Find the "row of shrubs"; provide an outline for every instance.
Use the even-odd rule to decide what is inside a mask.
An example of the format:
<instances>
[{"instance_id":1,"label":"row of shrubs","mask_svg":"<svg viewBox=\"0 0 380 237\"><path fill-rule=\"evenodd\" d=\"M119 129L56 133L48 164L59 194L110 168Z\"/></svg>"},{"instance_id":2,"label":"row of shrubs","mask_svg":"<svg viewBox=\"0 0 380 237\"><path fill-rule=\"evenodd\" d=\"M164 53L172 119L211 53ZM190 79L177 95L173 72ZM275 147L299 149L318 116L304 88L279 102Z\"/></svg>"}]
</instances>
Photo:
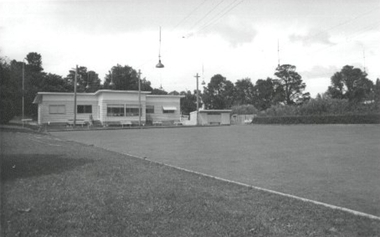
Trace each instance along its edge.
<instances>
[{"instance_id":1,"label":"row of shrubs","mask_svg":"<svg viewBox=\"0 0 380 237\"><path fill-rule=\"evenodd\" d=\"M380 114L353 114L349 115L325 115L303 116L277 116L259 117L255 117L252 121L253 124L380 124Z\"/></svg>"},{"instance_id":2,"label":"row of shrubs","mask_svg":"<svg viewBox=\"0 0 380 237\"><path fill-rule=\"evenodd\" d=\"M261 117L264 116L298 116L333 115L342 115L365 114L373 114L380 113L380 106L376 103L373 102L365 104L366 103L352 103L347 100L343 99L320 98L318 99L313 99L306 103L299 105L273 105L268 109L264 111L260 111L257 115Z\"/></svg>"},{"instance_id":3,"label":"row of shrubs","mask_svg":"<svg viewBox=\"0 0 380 237\"><path fill-rule=\"evenodd\" d=\"M273 105L269 108L263 111L259 111L252 105L244 105L232 107L233 114L253 114L256 116L252 123L261 124L297 124L301 123L308 124L363 124L367 123L374 124L380 124L380 104L376 101L371 101L368 103L353 103L343 99L336 99L319 97L299 105L280 105L282 104Z\"/></svg>"}]
</instances>

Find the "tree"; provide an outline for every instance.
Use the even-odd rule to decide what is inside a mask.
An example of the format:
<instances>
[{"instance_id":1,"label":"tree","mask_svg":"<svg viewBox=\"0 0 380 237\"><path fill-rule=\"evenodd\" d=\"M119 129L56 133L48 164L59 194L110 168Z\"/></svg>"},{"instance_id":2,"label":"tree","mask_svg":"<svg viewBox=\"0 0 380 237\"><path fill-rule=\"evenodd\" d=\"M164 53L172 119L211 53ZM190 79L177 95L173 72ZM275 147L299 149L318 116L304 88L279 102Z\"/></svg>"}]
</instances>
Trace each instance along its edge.
<instances>
[{"instance_id":1,"label":"tree","mask_svg":"<svg viewBox=\"0 0 380 237\"><path fill-rule=\"evenodd\" d=\"M204 87L204 92L202 96L202 99L207 109L230 109L234 101L234 87L233 83L221 75L218 74L213 76L207 86L208 87Z\"/></svg>"},{"instance_id":2,"label":"tree","mask_svg":"<svg viewBox=\"0 0 380 237\"><path fill-rule=\"evenodd\" d=\"M283 90L284 102L289 105L294 104L302 103L304 101L310 99L310 94L308 93L302 93L305 89L306 85L303 81L302 83L302 78L296 71L296 67L292 65L286 64L282 65L279 65L276 69L275 75L279 78L279 82Z\"/></svg>"},{"instance_id":3,"label":"tree","mask_svg":"<svg viewBox=\"0 0 380 237\"><path fill-rule=\"evenodd\" d=\"M184 91L180 92L180 95L184 95L186 97L182 98L181 99L181 110L182 114L190 115L190 112L196 111L196 89L193 94L188 90L189 91Z\"/></svg>"},{"instance_id":4,"label":"tree","mask_svg":"<svg viewBox=\"0 0 380 237\"><path fill-rule=\"evenodd\" d=\"M100 89L101 87L101 81L99 78L98 74L94 71L87 71L87 67L83 66L79 66L77 72L77 92L94 92ZM73 92L74 88L75 73L75 69L71 69L65 79L66 83L66 90L68 91Z\"/></svg>"},{"instance_id":5,"label":"tree","mask_svg":"<svg viewBox=\"0 0 380 237\"><path fill-rule=\"evenodd\" d=\"M67 92L65 82L61 76L55 74L47 73L43 73L43 78L41 85L39 85L38 91L47 92Z\"/></svg>"},{"instance_id":6,"label":"tree","mask_svg":"<svg viewBox=\"0 0 380 237\"><path fill-rule=\"evenodd\" d=\"M38 73L43 71L42 62L42 56L39 54L35 52L30 52L26 57L27 62L30 68L30 71L36 72Z\"/></svg>"},{"instance_id":7,"label":"tree","mask_svg":"<svg viewBox=\"0 0 380 237\"><path fill-rule=\"evenodd\" d=\"M250 79L249 78L245 78L245 79L238 80L235 84L234 100L235 104L240 105L242 105L253 104L254 100L253 101L254 93L254 87Z\"/></svg>"},{"instance_id":8,"label":"tree","mask_svg":"<svg viewBox=\"0 0 380 237\"><path fill-rule=\"evenodd\" d=\"M162 89L158 89L156 88L152 90L151 93L153 95L168 95L168 91L167 93L166 91Z\"/></svg>"},{"instance_id":9,"label":"tree","mask_svg":"<svg viewBox=\"0 0 380 237\"><path fill-rule=\"evenodd\" d=\"M10 65L4 58L0 57L0 111L0 123L5 124L9 122L15 115L15 106L14 102L17 101L17 95L19 95L17 87L17 81L12 79L11 75L12 73Z\"/></svg>"},{"instance_id":10,"label":"tree","mask_svg":"<svg viewBox=\"0 0 380 237\"><path fill-rule=\"evenodd\" d=\"M267 80L260 79L256 81L253 92L253 103L257 109L261 110L265 110L278 103L282 101L284 101L284 93L283 88L280 83L279 80L275 80L270 78L265 79Z\"/></svg>"},{"instance_id":11,"label":"tree","mask_svg":"<svg viewBox=\"0 0 380 237\"><path fill-rule=\"evenodd\" d=\"M331 98L342 99L347 99L351 102L360 102L364 100L369 97L374 87L373 82L367 79L367 73L363 72L359 68L355 68L352 66L347 65L342 68L340 72L336 72L331 78L331 86L329 86L327 92Z\"/></svg>"},{"instance_id":12,"label":"tree","mask_svg":"<svg viewBox=\"0 0 380 237\"><path fill-rule=\"evenodd\" d=\"M179 92L174 90L175 91L169 92L169 95L180 95L180 93Z\"/></svg>"},{"instance_id":13,"label":"tree","mask_svg":"<svg viewBox=\"0 0 380 237\"><path fill-rule=\"evenodd\" d=\"M122 66L118 64L117 65L112 67L108 74L106 75L104 85L102 86L106 89L125 90L138 90L138 73L136 70L129 66ZM141 81L141 90L144 91L152 91L151 83L144 78L142 78ZM111 83L112 81L113 85Z\"/></svg>"},{"instance_id":14,"label":"tree","mask_svg":"<svg viewBox=\"0 0 380 237\"><path fill-rule=\"evenodd\" d=\"M376 82L374 86L373 92L374 94L374 100L376 108L380 108L380 81L379 77L376 81Z\"/></svg>"}]
</instances>

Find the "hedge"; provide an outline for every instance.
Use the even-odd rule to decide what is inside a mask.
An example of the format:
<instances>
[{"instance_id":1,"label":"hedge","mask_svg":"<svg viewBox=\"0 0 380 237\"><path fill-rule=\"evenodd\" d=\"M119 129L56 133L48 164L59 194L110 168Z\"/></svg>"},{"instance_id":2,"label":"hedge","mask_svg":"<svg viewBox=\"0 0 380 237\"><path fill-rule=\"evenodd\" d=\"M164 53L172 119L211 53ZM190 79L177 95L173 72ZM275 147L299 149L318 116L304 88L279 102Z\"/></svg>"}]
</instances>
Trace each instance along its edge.
<instances>
[{"instance_id":1,"label":"hedge","mask_svg":"<svg viewBox=\"0 0 380 237\"><path fill-rule=\"evenodd\" d=\"M380 124L380 114L367 114L363 115L332 115L310 116L278 116L258 117L254 117L252 123L255 124Z\"/></svg>"}]
</instances>

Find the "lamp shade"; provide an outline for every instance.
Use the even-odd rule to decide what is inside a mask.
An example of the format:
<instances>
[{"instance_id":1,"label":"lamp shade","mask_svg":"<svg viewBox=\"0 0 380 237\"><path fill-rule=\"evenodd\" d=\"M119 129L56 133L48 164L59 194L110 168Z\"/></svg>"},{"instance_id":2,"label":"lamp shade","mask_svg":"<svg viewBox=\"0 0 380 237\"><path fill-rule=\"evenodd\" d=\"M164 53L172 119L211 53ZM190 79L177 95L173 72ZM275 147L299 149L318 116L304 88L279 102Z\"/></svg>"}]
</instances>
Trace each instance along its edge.
<instances>
[{"instance_id":1,"label":"lamp shade","mask_svg":"<svg viewBox=\"0 0 380 237\"><path fill-rule=\"evenodd\" d=\"M161 60L159 60L158 65L157 63L156 68L164 68L164 66L161 62Z\"/></svg>"}]
</instances>

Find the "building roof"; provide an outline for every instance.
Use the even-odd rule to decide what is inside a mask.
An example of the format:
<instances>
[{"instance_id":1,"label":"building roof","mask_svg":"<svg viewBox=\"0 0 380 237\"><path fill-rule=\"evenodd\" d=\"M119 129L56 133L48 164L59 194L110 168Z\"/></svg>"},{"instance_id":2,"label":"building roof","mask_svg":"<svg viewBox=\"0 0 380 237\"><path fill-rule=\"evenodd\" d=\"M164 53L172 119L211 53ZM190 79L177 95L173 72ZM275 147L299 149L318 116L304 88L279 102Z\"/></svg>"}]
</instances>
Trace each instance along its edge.
<instances>
[{"instance_id":1,"label":"building roof","mask_svg":"<svg viewBox=\"0 0 380 237\"><path fill-rule=\"evenodd\" d=\"M133 94L137 94L140 92L137 90L109 90L103 89L92 93L78 92L75 94L78 96L95 96L99 95L103 93L124 93ZM61 95L74 96L74 92L38 92L33 102L35 104L41 103L43 95ZM182 98L186 96L182 95L150 95L151 91L140 91L141 94L144 94L149 97L171 98Z\"/></svg>"},{"instance_id":2,"label":"building roof","mask_svg":"<svg viewBox=\"0 0 380 237\"><path fill-rule=\"evenodd\" d=\"M213 109L209 110L199 110L199 113L208 113L212 112L217 113L230 113L233 111L231 110L224 110Z\"/></svg>"}]
</instances>

